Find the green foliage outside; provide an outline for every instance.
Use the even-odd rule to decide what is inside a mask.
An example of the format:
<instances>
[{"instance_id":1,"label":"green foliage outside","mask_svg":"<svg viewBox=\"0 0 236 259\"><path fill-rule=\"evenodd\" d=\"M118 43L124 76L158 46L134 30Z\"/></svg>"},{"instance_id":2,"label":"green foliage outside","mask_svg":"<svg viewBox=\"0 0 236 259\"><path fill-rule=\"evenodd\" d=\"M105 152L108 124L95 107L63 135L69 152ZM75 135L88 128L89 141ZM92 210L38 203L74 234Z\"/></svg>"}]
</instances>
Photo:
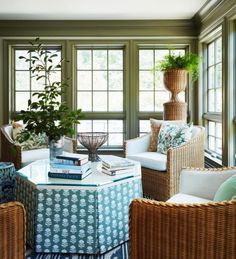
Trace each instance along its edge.
<instances>
[{"instance_id":1,"label":"green foliage outside","mask_svg":"<svg viewBox=\"0 0 236 259\"><path fill-rule=\"evenodd\" d=\"M50 141L53 140L57 141L63 136L72 136L74 133L74 124L78 124L80 119L82 118L81 109L75 110L74 111L70 110L66 103L61 100L61 96L65 93L68 86L67 80L53 81L52 78L55 69L60 69L64 59L55 64L55 60L58 56L58 54L47 49L42 43L39 38L36 38L34 42L30 42L31 46L28 52L30 55L30 59L23 56L18 57L25 60L25 62L30 62L30 70L37 81L41 79L45 79L44 91L35 93L32 95L36 97L37 101L28 100L28 106L27 110L22 110L16 119L23 120L24 125L26 125L23 134L26 140L29 137L30 133L41 134L46 134Z\"/></svg>"}]
</instances>

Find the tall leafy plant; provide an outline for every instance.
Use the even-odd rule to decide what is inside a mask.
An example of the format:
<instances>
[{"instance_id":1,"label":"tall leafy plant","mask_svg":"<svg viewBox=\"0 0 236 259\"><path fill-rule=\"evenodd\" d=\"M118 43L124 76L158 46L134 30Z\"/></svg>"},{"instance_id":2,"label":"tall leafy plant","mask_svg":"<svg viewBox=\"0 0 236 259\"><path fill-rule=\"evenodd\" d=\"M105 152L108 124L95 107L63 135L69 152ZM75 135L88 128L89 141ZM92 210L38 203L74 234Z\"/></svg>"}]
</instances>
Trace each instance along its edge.
<instances>
[{"instance_id":1,"label":"tall leafy plant","mask_svg":"<svg viewBox=\"0 0 236 259\"><path fill-rule=\"evenodd\" d=\"M47 49L40 40L39 38L36 38L34 42L30 42L31 47L28 51L29 57L20 56L19 58L24 60L30 63L30 70L37 81L42 80L44 81L44 88L42 92L36 92L32 95L37 99L33 102L30 98L28 101L28 106L27 110L22 110L17 119L21 119L26 126L24 133L26 139L29 133L43 134L44 132L49 139L49 141L53 140L57 141L63 136L68 135L70 136L74 134L74 124L78 124L82 116L81 109L75 110L70 110L66 103L61 100L62 95L65 94L69 81L64 79L59 81L53 80L53 75L56 69L60 69L64 61L63 59L57 62L58 58L58 54L54 51Z\"/></svg>"}]
</instances>

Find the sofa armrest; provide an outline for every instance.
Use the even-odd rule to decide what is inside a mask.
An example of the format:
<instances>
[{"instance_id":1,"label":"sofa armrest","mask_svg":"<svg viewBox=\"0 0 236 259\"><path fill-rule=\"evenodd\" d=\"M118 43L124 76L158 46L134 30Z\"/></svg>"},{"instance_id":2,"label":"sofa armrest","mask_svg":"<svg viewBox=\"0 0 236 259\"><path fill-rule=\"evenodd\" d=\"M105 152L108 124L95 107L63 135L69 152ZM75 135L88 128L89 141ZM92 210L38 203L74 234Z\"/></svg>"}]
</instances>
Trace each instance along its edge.
<instances>
[{"instance_id":1,"label":"sofa armrest","mask_svg":"<svg viewBox=\"0 0 236 259\"><path fill-rule=\"evenodd\" d=\"M182 170L180 176L180 192L186 194L188 194L200 197L211 200L213 200L215 194L220 185L227 179L233 175L236 174L236 167L233 167L229 168L208 169L188 168Z\"/></svg>"},{"instance_id":2,"label":"sofa armrest","mask_svg":"<svg viewBox=\"0 0 236 259\"><path fill-rule=\"evenodd\" d=\"M189 205L185 204L175 204L160 202L144 199L137 199L132 201L130 208L130 226L129 230L130 236L130 259L143 258L141 259L160 258L170 259L177 258L192 258L213 259L217 258L234 259L236 252L236 201L231 201L215 203Z\"/></svg>"},{"instance_id":3,"label":"sofa armrest","mask_svg":"<svg viewBox=\"0 0 236 259\"><path fill-rule=\"evenodd\" d=\"M135 154L148 151L149 145L150 145L151 137L151 133L149 133L143 136L128 140L125 140L124 142L124 146L123 150L124 154L124 157Z\"/></svg>"},{"instance_id":4,"label":"sofa armrest","mask_svg":"<svg viewBox=\"0 0 236 259\"><path fill-rule=\"evenodd\" d=\"M77 144L76 139L73 139L68 137L64 137L64 146L63 150L66 152L72 153L76 153L77 151Z\"/></svg>"}]
</instances>

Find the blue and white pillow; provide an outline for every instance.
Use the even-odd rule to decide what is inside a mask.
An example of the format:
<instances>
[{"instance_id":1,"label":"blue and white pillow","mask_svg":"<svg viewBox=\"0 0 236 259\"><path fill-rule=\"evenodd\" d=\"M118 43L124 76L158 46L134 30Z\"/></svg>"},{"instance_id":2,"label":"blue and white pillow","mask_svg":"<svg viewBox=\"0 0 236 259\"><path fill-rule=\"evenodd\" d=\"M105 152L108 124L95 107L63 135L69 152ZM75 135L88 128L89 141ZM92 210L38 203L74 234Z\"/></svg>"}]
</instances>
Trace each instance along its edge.
<instances>
[{"instance_id":1,"label":"blue and white pillow","mask_svg":"<svg viewBox=\"0 0 236 259\"><path fill-rule=\"evenodd\" d=\"M193 126L192 123L190 124L183 123L179 124L171 124L167 122L163 122L161 126L160 131L158 136L157 147L157 152L164 154L167 154L167 150L172 147L173 148L178 147L183 145L191 139Z\"/></svg>"}]
</instances>

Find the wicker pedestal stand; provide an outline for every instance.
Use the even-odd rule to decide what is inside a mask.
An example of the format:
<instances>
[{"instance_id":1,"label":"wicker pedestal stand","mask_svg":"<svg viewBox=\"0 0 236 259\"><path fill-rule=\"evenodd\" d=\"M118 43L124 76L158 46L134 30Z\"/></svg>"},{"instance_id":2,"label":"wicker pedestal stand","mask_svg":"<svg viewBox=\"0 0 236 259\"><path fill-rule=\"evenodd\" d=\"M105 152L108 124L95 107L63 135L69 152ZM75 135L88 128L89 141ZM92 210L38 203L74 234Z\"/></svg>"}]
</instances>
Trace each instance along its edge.
<instances>
[{"instance_id":1,"label":"wicker pedestal stand","mask_svg":"<svg viewBox=\"0 0 236 259\"><path fill-rule=\"evenodd\" d=\"M164 103L164 108L163 119L166 120L180 120L187 121L187 103L179 101L178 96L179 93L185 90L187 83L187 71L183 69L172 69L164 72L164 82L166 89L170 91L172 95L170 101L166 103Z\"/></svg>"}]
</instances>

